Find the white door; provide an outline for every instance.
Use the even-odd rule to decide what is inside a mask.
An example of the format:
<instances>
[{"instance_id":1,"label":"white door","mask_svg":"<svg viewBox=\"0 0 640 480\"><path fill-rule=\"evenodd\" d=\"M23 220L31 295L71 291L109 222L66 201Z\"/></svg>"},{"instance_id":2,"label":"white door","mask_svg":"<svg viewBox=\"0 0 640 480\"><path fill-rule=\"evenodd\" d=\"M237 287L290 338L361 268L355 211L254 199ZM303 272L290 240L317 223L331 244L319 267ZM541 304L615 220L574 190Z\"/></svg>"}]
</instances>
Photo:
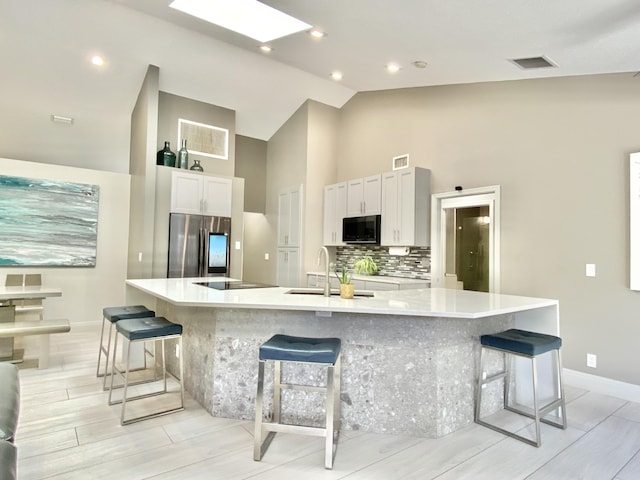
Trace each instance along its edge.
<instances>
[{"instance_id":1,"label":"white door","mask_svg":"<svg viewBox=\"0 0 640 480\"><path fill-rule=\"evenodd\" d=\"M478 257L482 256L486 263L487 291L494 293L500 293L500 186L492 186L464 191L450 192L432 195L432 228L431 237L432 247L431 252L432 272L431 287L474 289L486 290L484 287L465 286L457 276L455 269L460 260L460 244L456 242L457 232L465 226L456 220L468 209L474 209L485 208L486 215L474 216L472 223L482 223L478 235L484 236L482 243L487 245L481 253L470 249L465 253L469 254L466 262L476 262Z\"/></svg>"}]
</instances>

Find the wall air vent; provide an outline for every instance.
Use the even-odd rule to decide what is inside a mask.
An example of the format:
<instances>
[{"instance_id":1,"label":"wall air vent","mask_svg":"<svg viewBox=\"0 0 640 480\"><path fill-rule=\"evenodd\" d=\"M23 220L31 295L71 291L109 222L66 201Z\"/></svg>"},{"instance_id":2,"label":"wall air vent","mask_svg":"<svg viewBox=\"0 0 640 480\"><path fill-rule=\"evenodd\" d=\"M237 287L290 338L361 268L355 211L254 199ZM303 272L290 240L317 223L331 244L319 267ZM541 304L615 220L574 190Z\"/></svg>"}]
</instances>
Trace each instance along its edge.
<instances>
[{"instance_id":1,"label":"wall air vent","mask_svg":"<svg viewBox=\"0 0 640 480\"><path fill-rule=\"evenodd\" d=\"M183 119L179 119L178 130L178 140L177 145L181 145L181 139L186 139L189 153L214 158L228 160L228 151L229 133L228 129L213 126L187 120Z\"/></svg>"},{"instance_id":2,"label":"wall air vent","mask_svg":"<svg viewBox=\"0 0 640 480\"><path fill-rule=\"evenodd\" d=\"M409 167L409 156L408 154L404 154L404 155L393 157L392 162L392 170L396 170Z\"/></svg>"},{"instance_id":3,"label":"wall air vent","mask_svg":"<svg viewBox=\"0 0 640 480\"><path fill-rule=\"evenodd\" d=\"M536 57L513 59L508 60L513 63L519 67L524 70L545 68L549 68L551 67L556 68L557 66L547 58L543 56L539 56L541 57Z\"/></svg>"}]
</instances>

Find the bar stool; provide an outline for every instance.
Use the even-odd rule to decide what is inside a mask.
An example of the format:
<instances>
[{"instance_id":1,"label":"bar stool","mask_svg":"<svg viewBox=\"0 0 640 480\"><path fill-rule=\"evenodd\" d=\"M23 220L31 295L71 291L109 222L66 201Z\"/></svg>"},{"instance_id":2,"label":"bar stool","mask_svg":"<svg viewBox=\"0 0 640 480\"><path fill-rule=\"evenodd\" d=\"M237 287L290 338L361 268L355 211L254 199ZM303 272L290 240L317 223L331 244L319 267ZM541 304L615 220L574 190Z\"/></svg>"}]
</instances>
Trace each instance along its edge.
<instances>
[{"instance_id":1,"label":"bar stool","mask_svg":"<svg viewBox=\"0 0 640 480\"><path fill-rule=\"evenodd\" d=\"M111 384L109 391L109 405L122 404L121 415L121 426L174 412L184 410L184 383L182 349L182 326L168 321L163 317L145 317L138 318L121 320L116 323L116 335L114 341L114 345L112 361ZM162 341L162 351L163 389L155 392L143 394L131 397L127 397L128 388L132 385L129 381L131 345L135 343L147 341ZM180 382L180 406L167 409L125 420L125 413L127 402L169 393L167 389L167 372L166 363L165 340L178 338L179 358L179 378L174 377ZM126 351L126 363L123 371L116 366L116 355L118 339L118 333L129 341ZM113 386L113 380L116 373L124 378L123 390L122 400L112 400Z\"/></svg>"},{"instance_id":2,"label":"bar stool","mask_svg":"<svg viewBox=\"0 0 640 480\"><path fill-rule=\"evenodd\" d=\"M325 437L325 469L332 469L335 447L339 433L340 423L340 396L341 340L337 338L316 338L296 337L277 334L260 346L259 353L259 365L256 404L254 443L254 461L260 461L276 432L300 434ZM318 427L284 424L280 422L281 410L281 393L283 389L324 392L326 397L326 414L324 427ZM281 362L291 362L327 365L327 378L326 387L282 383L281 370ZM273 422L265 422L263 416L263 399L265 362L269 360L274 361ZM268 433L263 443L264 434Z\"/></svg>"},{"instance_id":3,"label":"bar stool","mask_svg":"<svg viewBox=\"0 0 640 480\"><path fill-rule=\"evenodd\" d=\"M475 422L516 439L537 447L541 446L540 421L562 429L567 428L566 412L560 350L562 342L561 338L544 334L515 329L511 329L503 332L491 335L484 335L480 337L481 345L480 366L477 386L475 412ZM480 418L483 386L504 377L503 405L505 409L525 416L534 419L536 435L534 440L530 439L489 423ZM511 361L514 356L530 359L532 367L533 401L533 413L517 408L510 404L509 400L511 373ZM557 387L558 398L539 408L537 366L536 361L539 356L549 352L555 352L557 370L554 391ZM483 379L484 373L485 349L497 351L503 354L505 367L503 371ZM561 423L543 418L548 414L558 408L561 412Z\"/></svg>"},{"instance_id":4,"label":"bar stool","mask_svg":"<svg viewBox=\"0 0 640 480\"><path fill-rule=\"evenodd\" d=\"M103 377L103 390L106 390L106 378L108 375L108 368L113 328L116 322L125 319L151 317L155 317L155 312L147 309L144 305L137 305L133 306L129 306L109 307L103 308L103 319L102 324L96 375L98 377ZM108 341L106 347L103 342L104 334L104 329L106 321L110 322L108 333ZM101 357L104 353L105 361L104 373L100 372ZM146 369L146 353L148 352L145 348L145 355L144 357Z\"/></svg>"}]
</instances>

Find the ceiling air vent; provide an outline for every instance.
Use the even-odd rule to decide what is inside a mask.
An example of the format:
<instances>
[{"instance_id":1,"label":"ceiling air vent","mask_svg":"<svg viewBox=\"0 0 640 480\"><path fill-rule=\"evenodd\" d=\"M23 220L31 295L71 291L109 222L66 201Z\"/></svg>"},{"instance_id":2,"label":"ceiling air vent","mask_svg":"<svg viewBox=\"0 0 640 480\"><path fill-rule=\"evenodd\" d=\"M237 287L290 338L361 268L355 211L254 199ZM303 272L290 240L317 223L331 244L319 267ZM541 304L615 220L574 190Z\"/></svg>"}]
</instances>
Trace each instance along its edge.
<instances>
[{"instance_id":1,"label":"ceiling air vent","mask_svg":"<svg viewBox=\"0 0 640 480\"><path fill-rule=\"evenodd\" d=\"M531 69L547 68L554 67L558 67L547 58L542 56L540 57L535 57L515 59L510 59L511 62L515 64L522 69L526 70Z\"/></svg>"}]
</instances>

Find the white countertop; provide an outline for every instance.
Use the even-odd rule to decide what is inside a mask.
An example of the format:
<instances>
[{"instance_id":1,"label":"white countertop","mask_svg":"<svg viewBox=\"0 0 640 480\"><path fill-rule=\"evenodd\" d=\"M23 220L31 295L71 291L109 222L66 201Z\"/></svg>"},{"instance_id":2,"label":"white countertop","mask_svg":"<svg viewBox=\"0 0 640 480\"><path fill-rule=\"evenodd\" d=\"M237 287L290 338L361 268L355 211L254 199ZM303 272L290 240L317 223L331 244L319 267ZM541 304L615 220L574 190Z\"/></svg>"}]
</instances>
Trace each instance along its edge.
<instances>
[{"instance_id":1,"label":"white countertop","mask_svg":"<svg viewBox=\"0 0 640 480\"><path fill-rule=\"evenodd\" d=\"M218 290L194 284L196 282L233 280L221 277L208 277L206 278L184 278L127 280L128 285L176 305L189 306L308 311L329 312L361 313L383 315L403 315L433 317L478 318L501 314L517 312L550 306L559 305L557 300L436 288L376 292L373 298L342 299L338 296L326 297L319 295L304 295L286 294L291 288L280 287L234 290Z\"/></svg>"},{"instance_id":2,"label":"white countertop","mask_svg":"<svg viewBox=\"0 0 640 480\"><path fill-rule=\"evenodd\" d=\"M400 277L381 275L362 275L355 274L351 275L351 280L356 280L395 284L401 285L406 284L419 284L430 283L430 278L426 279L423 279ZM307 275L318 275L324 277L326 273L322 272L307 272ZM336 278L331 274L330 274L331 278Z\"/></svg>"}]
</instances>

